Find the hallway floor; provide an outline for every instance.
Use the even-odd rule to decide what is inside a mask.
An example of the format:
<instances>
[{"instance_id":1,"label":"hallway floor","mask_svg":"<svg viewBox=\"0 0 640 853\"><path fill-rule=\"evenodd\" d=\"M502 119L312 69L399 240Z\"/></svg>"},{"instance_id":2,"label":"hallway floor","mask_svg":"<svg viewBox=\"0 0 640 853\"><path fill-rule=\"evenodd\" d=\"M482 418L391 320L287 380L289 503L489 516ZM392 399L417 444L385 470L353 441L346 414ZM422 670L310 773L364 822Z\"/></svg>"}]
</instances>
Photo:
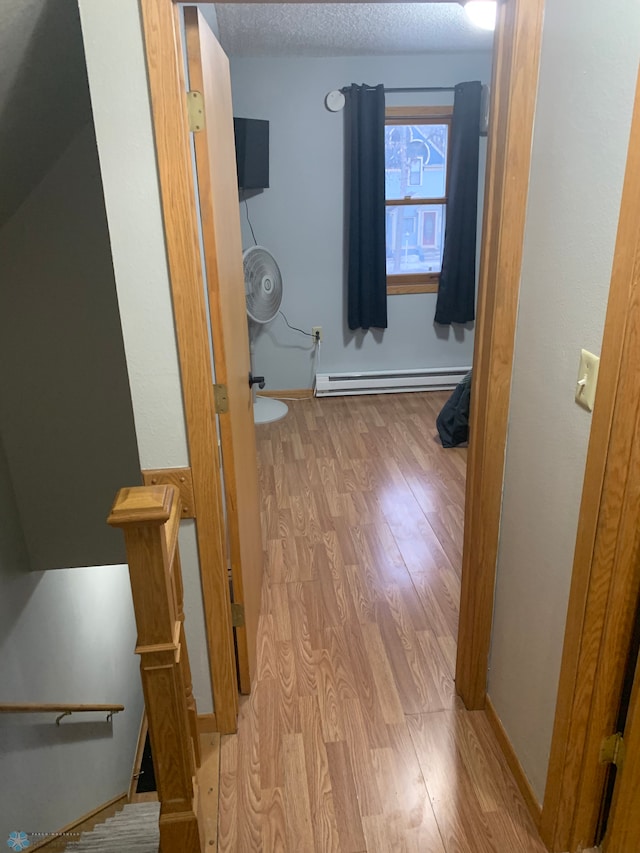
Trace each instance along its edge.
<instances>
[{"instance_id":1,"label":"hallway floor","mask_svg":"<svg viewBox=\"0 0 640 853\"><path fill-rule=\"evenodd\" d=\"M483 712L465 712L455 694L453 682L462 542L466 449L444 450L437 439L434 419L448 392L300 400L292 403L284 421L257 427L263 507L263 528L266 568L260 624L257 681L251 696L242 699L238 734L222 738L220 787L219 848L222 853L261 851L370 853L536 853L545 851Z\"/></svg>"}]
</instances>

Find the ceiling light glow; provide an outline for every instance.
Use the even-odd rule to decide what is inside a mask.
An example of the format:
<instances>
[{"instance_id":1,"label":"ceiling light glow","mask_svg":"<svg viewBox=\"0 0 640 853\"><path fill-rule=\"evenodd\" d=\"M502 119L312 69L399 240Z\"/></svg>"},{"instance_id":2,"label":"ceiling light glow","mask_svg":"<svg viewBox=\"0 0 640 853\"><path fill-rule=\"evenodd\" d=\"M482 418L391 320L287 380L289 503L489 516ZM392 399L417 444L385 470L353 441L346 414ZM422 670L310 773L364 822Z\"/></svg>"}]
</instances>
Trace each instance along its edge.
<instances>
[{"instance_id":1,"label":"ceiling light glow","mask_svg":"<svg viewBox=\"0 0 640 853\"><path fill-rule=\"evenodd\" d=\"M468 17L474 25L486 30L494 30L496 25L497 5L496 0L467 0L464 7Z\"/></svg>"}]
</instances>

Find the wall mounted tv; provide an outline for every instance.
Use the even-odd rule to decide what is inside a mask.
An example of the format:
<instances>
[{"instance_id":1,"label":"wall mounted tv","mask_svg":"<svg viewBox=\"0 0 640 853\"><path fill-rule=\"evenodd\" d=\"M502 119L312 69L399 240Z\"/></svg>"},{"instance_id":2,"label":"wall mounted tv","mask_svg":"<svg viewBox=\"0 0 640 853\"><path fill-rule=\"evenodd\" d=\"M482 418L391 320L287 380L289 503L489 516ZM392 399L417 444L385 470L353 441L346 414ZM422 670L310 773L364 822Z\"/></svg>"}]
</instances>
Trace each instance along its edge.
<instances>
[{"instance_id":1,"label":"wall mounted tv","mask_svg":"<svg viewBox=\"0 0 640 853\"><path fill-rule=\"evenodd\" d=\"M234 127L238 183L239 189L263 189L269 187L269 122L265 120L238 118L234 118Z\"/></svg>"}]
</instances>

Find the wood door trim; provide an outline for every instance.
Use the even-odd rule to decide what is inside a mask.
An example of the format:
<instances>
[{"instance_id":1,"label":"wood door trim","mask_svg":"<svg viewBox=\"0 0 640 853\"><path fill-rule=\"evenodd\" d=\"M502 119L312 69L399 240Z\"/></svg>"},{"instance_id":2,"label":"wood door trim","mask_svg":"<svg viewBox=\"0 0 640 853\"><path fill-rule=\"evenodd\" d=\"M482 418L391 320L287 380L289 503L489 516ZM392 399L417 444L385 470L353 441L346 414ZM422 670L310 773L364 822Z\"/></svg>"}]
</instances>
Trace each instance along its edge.
<instances>
[{"instance_id":1,"label":"wood door trim","mask_svg":"<svg viewBox=\"0 0 640 853\"><path fill-rule=\"evenodd\" d=\"M150 469L142 470L143 485L173 485L177 487L180 493L180 498L182 506L182 519L190 519L195 518L195 502L193 490L193 481L191 467L178 468Z\"/></svg>"},{"instance_id":2,"label":"wood door trim","mask_svg":"<svg viewBox=\"0 0 640 853\"><path fill-rule=\"evenodd\" d=\"M278 398L304 399L313 398L314 396L314 392L312 388L304 389L282 389L280 390L264 389L258 392L258 396Z\"/></svg>"},{"instance_id":3,"label":"wood door trim","mask_svg":"<svg viewBox=\"0 0 640 853\"><path fill-rule=\"evenodd\" d=\"M217 722L222 733L236 731L238 700L225 547L226 535L222 527L222 495L214 418L213 381L211 370L203 280L199 250L195 195L189 144L181 40L177 8L165 0L140 0L147 70L151 97L152 117L176 332L177 336L186 424L197 518L196 523L211 682Z\"/></svg>"},{"instance_id":4,"label":"wood door trim","mask_svg":"<svg viewBox=\"0 0 640 853\"><path fill-rule=\"evenodd\" d=\"M636 496L640 485L640 472L633 466L633 443L639 427L640 379L637 369L637 343L640 326L640 223L636 215L640 205L640 88L637 89L604 332L597 395L593 415L579 518L555 720L541 825L542 838L555 850L575 849L578 843L592 844L603 779L595 757L601 733L612 734L621 688L620 666L616 666L616 654L624 654L630 640L629 602L635 597L639 580L632 555L636 550ZM615 611L616 601L623 611Z\"/></svg>"},{"instance_id":5,"label":"wood door trim","mask_svg":"<svg viewBox=\"0 0 640 853\"><path fill-rule=\"evenodd\" d=\"M640 665L636 669L628 718L624 734L626 753L625 764L619 774L609 819L609 827L603 846L604 853L617 853L617 851L638 850L640 842L640 809L638 809L638 791L640 787Z\"/></svg>"},{"instance_id":6,"label":"wood door trim","mask_svg":"<svg viewBox=\"0 0 640 853\"><path fill-rule=\"evenodd\" d=\"M517 755L489 696L486 699L485 714L508 765L536 827L539 828L541 817L541 807Z\"/></svg>"},{"instance_id":7,"label":"wood door trim","mask_svg":"<svg viewBox=\"0 0 640 853\"><path fill-rule=\"evenodd\" d=\"M198 730L200 734L205 734L214 733L219 731L215 713L206 713L204 714L198 714L197 719Z\"/></svg>"},{"instance_id":8,"label":"wood door trim","mask_svg":"<svg viewBox=\"0 0 640 853\"><path fill-rule=\"evenodd\" d=\"M474 382L470 416L470 433L466 491L460 615L455 687L468 709L484 709L492 619L511 379L530 164L541 40L544 0L509 0L499 4L494 51L491 112L479 287L478 319L473 362Z\"/></svg>"},{"instance_id":9,"label":"wood door trim","mask_svg":"<svg viewBox=\"0 0 640 853\"><path fill-rule=\"evenodd\" d=\"M261 596L262 560L257 453L251 393L247 379L250 369L249 347L244 288L239 210L235 169L229 60L197 7L185 7L184 14L190 89L202 92L206 115L204 131L195 134L194 142L199 190L199 200L216 374L216 380L228 386L230 410L220 416L220 426L233 596L233 601L244 609L244 624L235 628L237 669L240 691L248 695L257 659L257 629ZM232 170L227 177L219 167L226 149L232 162L223 171ZM247 361L244 372L238 370L243 358Z\"/></svg>"}]
</instances>

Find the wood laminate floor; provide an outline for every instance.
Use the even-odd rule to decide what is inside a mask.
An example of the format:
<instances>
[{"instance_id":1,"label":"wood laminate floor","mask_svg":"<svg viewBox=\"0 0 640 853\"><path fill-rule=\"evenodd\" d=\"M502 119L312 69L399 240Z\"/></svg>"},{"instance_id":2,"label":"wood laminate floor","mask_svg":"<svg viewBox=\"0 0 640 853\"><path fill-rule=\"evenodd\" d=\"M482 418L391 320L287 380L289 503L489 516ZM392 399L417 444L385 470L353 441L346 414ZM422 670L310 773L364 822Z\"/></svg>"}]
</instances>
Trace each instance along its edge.
<instances>
[{"instance_id":1,"label":"wood laminate floor","mask_svg":"<svg viewBox=\"0 0 640 853\"><path fill-rule=\"evenodd\" d=\"M453 685L462 541L466 449L443 450L436 438L435 417L448 393L427 393L292 401L286 419L257 429L263 508L263 537L266 570L260 623L257 679L251 696L242 699L238 734L221 739L219 850L226 853L287 851L291 853L387 853L512 853L545 851L483 713L463 711Z\"/></svg>"}]
</instances>

